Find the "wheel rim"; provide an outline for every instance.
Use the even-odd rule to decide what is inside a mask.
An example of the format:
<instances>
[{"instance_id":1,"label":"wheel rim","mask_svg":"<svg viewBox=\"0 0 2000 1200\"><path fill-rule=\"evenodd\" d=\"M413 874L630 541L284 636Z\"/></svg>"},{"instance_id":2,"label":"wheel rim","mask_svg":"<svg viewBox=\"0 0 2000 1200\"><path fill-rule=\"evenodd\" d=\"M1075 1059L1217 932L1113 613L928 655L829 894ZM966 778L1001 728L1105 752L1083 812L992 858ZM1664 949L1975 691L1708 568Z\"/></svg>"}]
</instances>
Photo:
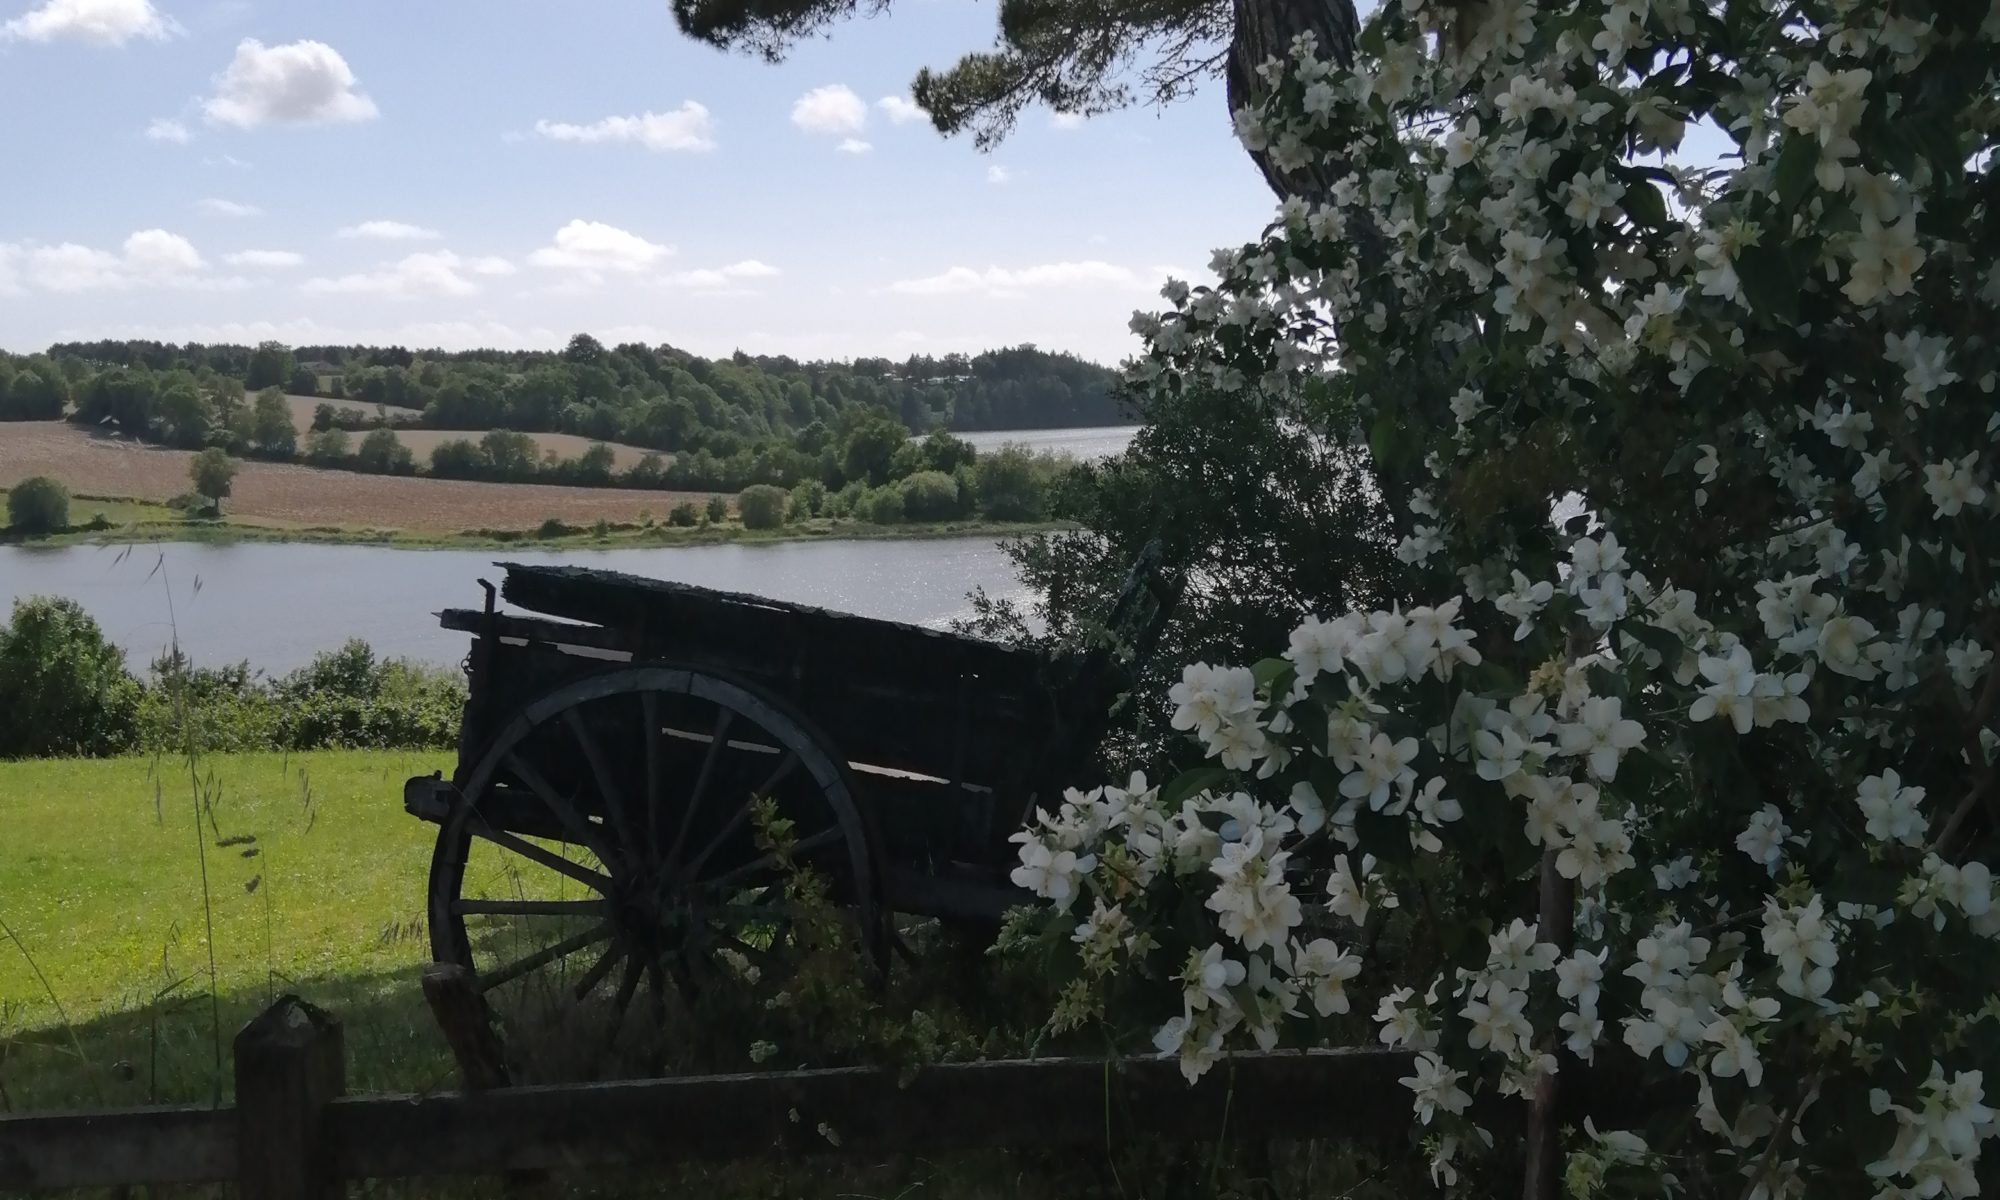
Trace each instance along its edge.
<instances>
[{"instance_id":1,"label":"wheel rim","mask_svg":"<svg viewBox=\"0 0 2000 1200\"><path fill-rule=\"evenodd\" d=\"M863 952L879 965L883 949L868 842L844 769L805 722L770 698L725 678L675 667L649 666L606 672L560 688L528 706L494 738L464 782L439 836L431 875L430 924L434 958L468 966L507 1028L515 1051L537 1078L592 1077L631 1069L620 1049L647 1042L646 1022L629 1014L644 990L655 1042L644 1054L655 1071L666 1054L673 1014L690 1009L694 993L731 973L748 978L771 968L784 935L781 857L757 843L753 806L760 797L795 831L792 859L826 876L858 919Z\"/></svg>"}]
</instances>

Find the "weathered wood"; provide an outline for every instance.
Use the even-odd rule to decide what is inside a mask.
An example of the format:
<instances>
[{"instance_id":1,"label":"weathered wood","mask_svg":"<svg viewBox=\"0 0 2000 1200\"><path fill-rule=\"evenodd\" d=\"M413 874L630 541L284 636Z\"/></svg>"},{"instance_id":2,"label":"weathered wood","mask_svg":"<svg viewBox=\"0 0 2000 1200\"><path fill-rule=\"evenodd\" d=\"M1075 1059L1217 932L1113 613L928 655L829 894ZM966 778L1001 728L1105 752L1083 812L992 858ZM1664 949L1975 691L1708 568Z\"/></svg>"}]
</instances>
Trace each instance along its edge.
<instances>
[{"instance_id":1,"label":"weathered wood","mask_svg":"<svg viewBox=\"0 0 2000 1200\"><path fill-rule=\"evenodd\" d=\"M200 1105L119 1109L90 1112L0 1116L0 1194L71 1188L107 1187L136 1182L168 1184L222 1182L237 1178L237 1126L234 1112Z\"/></svg>"},{"instance_id":2,"label":"weathered wood","mask_svg":"<svg viewBox=\"0 0 2000 1200\"><path fill-rule=\"evenodd\" d=\"M458 1066L463 1090L469 1093L508 1085L510 1077L501 1043L494 1026L491 1011L467 967L453 963L431 963L422 971L422 990Z\"/></svg>"},{"instance_id":3,"label":"weathered wood","mask_svg":"<svg viewBox=\"0 0 2000 1200\"><path fill-rule=\"evenodd\" d=\"M347 1178L380 1178L496 1172L509 1169L647 1165L824 1152L940 1151L976 1147L1086 1148L1145 1135L1209 1141L1233 1138L1397 1138L1412 1124L1407 1090L1396 1082L1412 1070L1406 1052L1370 1049L1242 1056L1226 1062L1189 1088L1174 1062L1149 1059L1118 1063L1072 1059L944 1065L923 1069L904 1085L892 1069L866 1068L505 1089L474 1095L342 1100L329 1107L328 1122L338 1169Z\"/></svg>"},{"instance_id":4,"label":"weathered wood","mask_svg":"<svg viewBox=\"0 0 2000 1200\"><path fill-rule=\"evenodd\" d=\"M234 1043L239 1189L244 1200L324 1200L341 1194L324 1134L323 1114L327 1104L345 1092L345 1067L342 1028L337 1018L295 996L285 996L245 1026Z\"/></svg>"}]
</instances>

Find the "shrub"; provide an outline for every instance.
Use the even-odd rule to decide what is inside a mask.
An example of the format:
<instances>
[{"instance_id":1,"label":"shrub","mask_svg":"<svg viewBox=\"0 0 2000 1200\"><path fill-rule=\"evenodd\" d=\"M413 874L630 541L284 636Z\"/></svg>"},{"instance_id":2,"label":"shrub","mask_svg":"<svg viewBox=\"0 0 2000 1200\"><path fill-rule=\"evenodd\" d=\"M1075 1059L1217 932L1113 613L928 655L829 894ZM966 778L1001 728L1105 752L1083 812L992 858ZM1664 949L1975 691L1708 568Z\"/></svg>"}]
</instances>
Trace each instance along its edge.
<instances>
[{"instance_id":1,"label":"shrub","mask_svg":"<svg viewBox=\"0 0 2000 1200\"><path fill-rule=\"evenodd\" d=\"M1027 450L1015 445L1008 445L978 457L974 464L978 503L988 517L1003 521L1030 521L1040 519L1046 510L1043 478L1035 459Z\"/></svg>"},{"instance_id":2,"label":"shrub","mask_svg":"<svg viewBox=\"0 0 2000 1200\"><path fill-rule=\"evenodd\" d=\"M8 508L10 527L29 536L41 536L60 531L68 526L70 498L68 491L60 482L45 476L36 476L22 481L8 493Z\"/></svg>"},{"instance_id":3,"label":"shrub","mask_svg":"<svg viewBox=\"0 0 2000 1200\"><path fill-rule=\"evenodd\" d=\"M721 495L711 495L706 503L705 510L706 521L710 524L721 524L727 520L729 510L726 498Z\"/></svg>"},{"instance_id":4,"label":"shrub","mask_svg":"<svg viewBox=\"0 0 2000 1200\"><path fill-rule=\"evenodd\" d=\"M784 490L770 484L758 484L742 491L738 498L738 509L746 529L768 529L780 527L784 522L789 496Z\"/></svg>"},{"instance_id":5,"label":"shrub","mask_svg":"<svg viewBox=\"0 0 2000 1200\"><path fill-rule=\"evenodd\" d=\"M903 480L900 485L906 515L910 520L921 522L948 520L961 515L963 511L958 483L952 476L941 471L927 470L918 472Z\"/></svg>"},{"instance_id":6,"label":"shrub","mask_svg":"<svg viewBox=\"0 0 2000 1200\"><path fill-rule=\"evenodd\" d=\"M311 433L306 440L305 459L313 465L325 467L337 467L345 463L349 455L351 444L351 438L347 431L337 428L329 428Z\"/></svg>"},{"instance_id":7,"label":"shrub","mask_svg":"<svg viewBox=\"0 0 2000 1200\"><path fill-rule=\"evenodd\" d=\"M384 428L371 431L361 441L355 455L356 466L363 471L380 474L408 475L414 473L414 455L392 430Z\"/></svg>"},{"instance_id":8,"label":"shrub","mask_svg":"<svg viewBox=\"0 0 2000 1200\"><path fill-rule=\"evenodd\" d=\"M854 512L857 518L865 522L883 525L902 524L906 515L906 506L903 491L897 485L887 485L869 491L857 502Z\"/></svg>"},{"instance_id":9,"label":"shrub","mask_svg":"<svg viewBox=\"0 0 2000 1200\"><path fill-rule=\"evenodd\" d=\"M440 443L432 449L430 456L430 471L432 475L443 478L471 479L479 477L486 461L478 445L466 439L452 439Z\"/></svg>"},{"instance_id":10,"label":"shrub","mask_svg":"<svg viewBox=\"0 0 2000 1200\"><path fill-rule=\"evenodd\" d=\"M668 515L668 524L677 527L694 527L700 523L701 515L699 508L693 501L682 501L673 506Z\"/></svg>"},{"instance_id":11,"label":"shrub","mask_svg":"<svg viewBox=\"0 0 2000 1200\"><path fill-rule=\"evenodd\" d=\"M0 720L0 758L112 754L131 747L140 686L125 669L123 652L106 641L97 623L75 602L64 598L34 597L15 601L10 625L0 628L0 697L5 697L6 717Z\"/></svg>"},{"instance_id":12,"label":"shrub","mask_svg":"<svg viewBox=\"0 0 2000 1200\"><path fill-rule=\"evenodd\" d=\"M574 528L568 525L559 518L551 517L541 523L537 530L537 536L544 538L555 538L565 536L574 532Z\"/></svg>"}]
</instances>

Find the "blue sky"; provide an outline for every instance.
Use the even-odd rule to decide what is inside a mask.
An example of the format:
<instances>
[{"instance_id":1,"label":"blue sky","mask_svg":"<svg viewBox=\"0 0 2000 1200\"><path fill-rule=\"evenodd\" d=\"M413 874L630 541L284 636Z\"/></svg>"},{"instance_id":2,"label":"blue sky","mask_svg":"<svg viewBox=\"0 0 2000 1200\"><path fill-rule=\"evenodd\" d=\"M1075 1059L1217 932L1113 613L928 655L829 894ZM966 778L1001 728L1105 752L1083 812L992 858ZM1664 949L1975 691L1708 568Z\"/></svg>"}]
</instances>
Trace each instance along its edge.
<instances>
[{"instance_id":1,"label":"blue sky","mask_svg":"<svg viewBox=\"0 0 2000 1200\"><path fill-rule=\"evenodd\" d=\"M991 155L892 111L919 65L943 65L993 39L994 5L963 0L898 0L890 16L850 22L776 66L698 46L675 32L666 0L420 0L0 0L0 157L11 176L0 212L0 346L18 351L85 336L553 347L577 330L717 354L737 350L821 357L970 350L1028 341L1112 362L1135 348L1125 324L1133 308L1152 306L1165 271L1198 272L1215 246L1242 242L1270 217L1273 200L1231 136L1218 86L1167 110L1131 110L1065 128L1037 110Z\"/></svg>"}]
</instances>

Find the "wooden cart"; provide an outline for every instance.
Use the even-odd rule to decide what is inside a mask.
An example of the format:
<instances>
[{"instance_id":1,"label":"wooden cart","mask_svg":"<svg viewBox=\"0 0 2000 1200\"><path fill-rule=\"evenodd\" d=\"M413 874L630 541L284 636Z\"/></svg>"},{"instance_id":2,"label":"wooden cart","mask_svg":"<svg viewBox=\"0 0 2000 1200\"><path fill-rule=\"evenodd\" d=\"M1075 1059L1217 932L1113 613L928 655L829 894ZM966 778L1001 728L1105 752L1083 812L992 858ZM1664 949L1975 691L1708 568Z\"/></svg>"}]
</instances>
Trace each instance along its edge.
<instances>
[{"instance_id":1,"label":"wooden cart","mask_svg":"<svg viewBox=\"0 0 2000 1200\"><path fill-rule=\"evenodd\" d=\"M1134 663L1151 645L1179 594L1155 544L1142 554L1093 650L1061 660L953 633L578 566L508 565L498 598L531 616L499 611L489 583L484 609L442 612L443 627L472 634L469 695L454 774L408 781L405 808L439 827L429 886L428 927L434 958L469 968L483 991L554 971L567 998L611 1006L613 1035L642 983L660 1000L689 984L707 956L755 951L785 865L758 844L754 802L766 798L796 835L791 858L828 880L869 955L885 963L892 913L989 922L1026 897L1006 879L1023 818L1084 770Z\"/></svg>"}]
</instances>

